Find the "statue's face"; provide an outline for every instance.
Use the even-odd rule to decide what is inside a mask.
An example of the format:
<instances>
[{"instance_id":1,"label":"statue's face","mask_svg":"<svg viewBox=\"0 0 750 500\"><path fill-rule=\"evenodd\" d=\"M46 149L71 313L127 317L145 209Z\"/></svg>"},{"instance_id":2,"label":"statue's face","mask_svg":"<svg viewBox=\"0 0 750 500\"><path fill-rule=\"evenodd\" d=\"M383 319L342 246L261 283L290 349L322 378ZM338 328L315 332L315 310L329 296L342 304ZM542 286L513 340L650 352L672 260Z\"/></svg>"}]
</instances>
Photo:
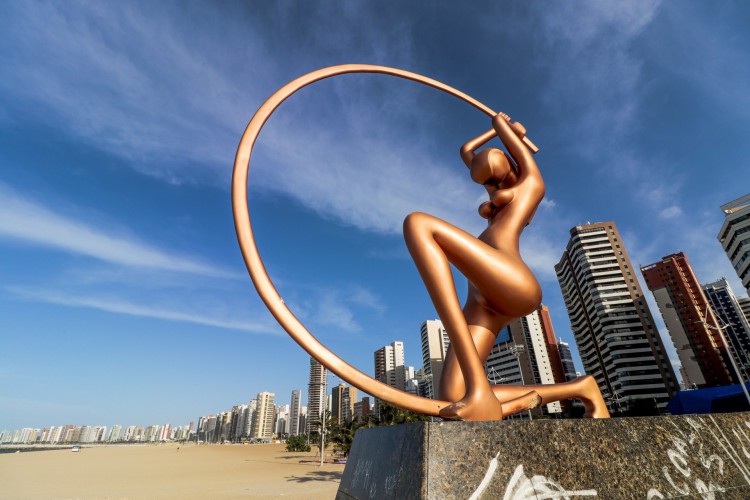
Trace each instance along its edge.
<instances>
[{"instance_id":1,"label":"statue's face","mask_svg":"<svg viewBox=\"0 0 750 500\"><path fill-rule=\"evenodd\" d=\"M491 194L498 189L506 189L514 185L517 180L517 176L506 154L501 150L494 148L488 148L477 153L473 159L470 170L472 179L479 184L485 185Z\"/></svg>"}]
</instances>

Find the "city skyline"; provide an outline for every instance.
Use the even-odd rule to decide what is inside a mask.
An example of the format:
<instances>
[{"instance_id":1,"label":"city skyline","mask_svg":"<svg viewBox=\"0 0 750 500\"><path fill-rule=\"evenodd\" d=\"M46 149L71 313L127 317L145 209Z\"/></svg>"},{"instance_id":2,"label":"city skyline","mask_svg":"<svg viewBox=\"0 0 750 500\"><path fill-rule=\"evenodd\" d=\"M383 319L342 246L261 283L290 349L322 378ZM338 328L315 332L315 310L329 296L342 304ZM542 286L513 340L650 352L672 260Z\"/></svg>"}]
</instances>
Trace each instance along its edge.
<instances>
[{"instance_id":1,"label":"city skyline","mask_svg":"<svg viewBox=\"0 0 750 500\"><path fill-rule=\"evenodd\" d=\"M699 2L626 4L593 1L587 4L503 5L487 2L461 7L445 2L382 9L375 5L206 4L158 3L15 2L8 5L0 24L4 34L0 54L5 71L0 83L0 253L2 343L0 350L0 428L42 427L52 422L181 422L210 408L228 408L270 387L284 399L308 379L308 355L284 334L256 296L241 259L234 234L228 187L237 141L253 113L270 94L295 77L323 66L354 62L394 66L436 78L523 122L540 150L537 160L547 185L547 196L521 240L522 254L539 278L559 340L575 346L553 268L573 226L589 221L616 220L635 267L682 249L689 256L697 275L708 283L726 275L738 296L744 290L717 238L726 216L719 207L750 192L746 183L747 69L735 63L750 56L749 7L735 2L716 6ZM471 182L457 152L461 144L489 128L489 118L435 91L381 76L350 75L312 86L283 105L264 128L250 173L251 212L260 250L285 302L323 343L360 370L370 372L374 350L397 339L407 344L405 365L421 366L419 325L436 314L400 236L403 217L414 210L438 215L476 235L483 225L475 210L487 194ZM659 317L655 320L664 340L669 337ZM457 279L459 295L465 295L465 281Z\"/></svg>"}]
</instances>

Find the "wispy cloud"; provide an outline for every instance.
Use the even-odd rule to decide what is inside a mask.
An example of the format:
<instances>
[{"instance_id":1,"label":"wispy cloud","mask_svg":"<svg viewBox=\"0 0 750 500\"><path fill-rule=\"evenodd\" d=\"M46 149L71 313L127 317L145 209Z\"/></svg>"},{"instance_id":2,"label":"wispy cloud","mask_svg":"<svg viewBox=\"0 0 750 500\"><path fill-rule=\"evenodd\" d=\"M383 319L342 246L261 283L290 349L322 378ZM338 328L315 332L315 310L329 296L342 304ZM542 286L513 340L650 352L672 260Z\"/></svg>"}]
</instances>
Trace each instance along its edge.
<instances>
[{"instance_id":1,"label":"wispy cloud","mask_svg":"<svg viewBox=\"0 0 750 500\"><path fill-rule=\"evenodd\" d=\"M337 287L333 287L285 282L284 290L285 301L294 312L313 333L327 331L332 329L347 333L359 333L363 331L361 322L363 318L370 318L374 315L379 317L386 311L387 307L379 296L364 286L342 284Z\"/></svg>"},{"instance_id":2,"label":"wispy cloud","mask_svg":"<svg viewBox=\"0 0 750 500\"><path fill-rule=\"evenodd\" d=\"M315 313L311 316L311 321L317 325L322 326L331 326L349 333L359 333L362 329L361 325L356 321L354 313L351 308L339 300L338 294L330 294L322 297L315 305L316 309Z\"/></svg>"},{"instance_id":3,"label":"wispy cloud","mask_svg":"<svg viewBox=\"0 0 750 500\"><path fill-rule=\"evenodd\" d=\"M413 211L424 211L460 224L481 227L481 220L473 210L460 210L460 206L471 202L481 188L471 183L457 155L452 164L423 152L416 152L412 146L395 136L379 139L350 135L350 140L343 144L334 134L292 124L284 124L287 137L280 134L272 134L265 144L277 153L272 164L263 165L258 182L266 189L281 192L292 197L323 216L332 217L357 228L387 234L400 234L404 216ZM363 121L378 121L375 116L367 116L374 112L361 109Z\"/></svg>"},{"instance_id":4,"label":"wispy cloud","mask_svg":"<svg viewBox=\"0 0 750 500\"><path fill-rule=\"evenodd\" d=\"M46 120L62 121L81 140L125 158L135 169L176 183L207 176L213 181L226 177L239 134L253 110L287 75L279 76L280 67L246 31L242 36L242 45L253 64L238 71L229 59L212 56L224 52L197 48L168 6L154 7L148 13L125 4L103 8L92 2L69 9L51 2L14 6L8 32L15 41L14 50L0 50L0 59L12 70L0 89ZM414 112L397 105L373 106L376 96L388 96L391 102L414 102L414 86L407 85L400 95L380 82L349 79L325 86L323 103L313 99L300 107L288 102L263 131L256 156L266 168L254 165L251 180L260 188L291 197L321 215L367 231L398 235L404 217L413 210L426 211L470 231L479 232L483 226L472 203L481 189L471 183L457 155L447 157L430 153L425 136L434 132L434 126L413 127ZM334 29L340 21L363 18L362 9L343 8L333 19L328 11L311 8L309 15L315 17L314 44L330 52L332 62L355 46L368 62L408 65L412 50L408 24L399 19L379 25L379 31L346 30L343 34ZM155 250L133 241L107 241L108 237L64 220L63 229L85 237L86 249L75 243L76 239L46 238L45 243L102 258L106 256L127 265L148 262L155 266L172 266L208 274L215 272L197 263L164 258ZM526 246L533 254L543 254L547 245L540 236ZM197 34L203 45L225 47L228 42ZM389 52L383 52L379 40L387 33ZM297 119L285 118L283 110L291 106ZM288 18L279 5L276 23ZM266 88L264 78L274 78L276 83ZM110 252L107 247L120 247L121 252ZM16 234L30 242L33 236ZM257 73L260 66L270 77Z\"/></svg>"},{"instance_id":5,"label":"wispy cloud","mask_svg":"<svg viewBox=\"0 0 750 500\"><path fill-rule=\"evenodd\" d=\"M175 183L197 178L215 180L215 176L206 174L217 168L227 171L237 139L237 131L242 129L242 108L250 109L254 94L246 83L262 81L247 67L243 88L230 83L220 71L225 50L194 50L197 44L210 47L216 40L199 40L178 26L181 18L166 4L152 4L148 10L134 4L101 4L97 2L73 2L64 6L53 2L34 2L9 6L2 31L15 42L0 47L0 60L8 71L0 83L2 91L24 105L24 114L36 114L45 122L65 123L67 131L83 142L130 160L132 167ZM244 43L242 49L249 59L261 55L262 44Z\"/></svg>"},{"instance_id":6,"label":"wispy cloud","mask_svg":"<svg viewBox=\"0 0 750 500\"><path fill-rule=\"evenodd\" d=\"M663 219L673 219L682 215L683 215L683 211L678 205L672 205L664 209L659 212L659 217Z\"/></svg>"},{"instance_id":7,"label":"wispy cloud","mask_svg":"<svg viewBox=\"0 0 750 500\"><path fill-rule=\"evenodd\" d=\"M100 229L81 221L57 213L38 202L23 196L0 182L0 197L4 201L0 205L0 238L17 240L28 244L57 249L123 266L189 273L215 277L232 278L233 274L191 258L176 255L140 241L134 237L118 234L111 230Z\"/></svg>"},{"instance_id":8,"label":"wispy cloud","mask_svg":"<svg viewBox=\"0 0 750 500\"><path fill-rule=\"evenodd\" d=\"M549 65L551 84L543 96L551 110L566 117L568 139L576 145L578 152L593 158L622 141L634 119L640 102L640 75L643 62L629 49L652 20L659 7L660 1L654 0L632 4L624 2L616 3L591 0L577 3L557 3L547 6L541 18L540 40L545 46L545 55L539 64Z\"/></svg>"},{"instance_id":9,"label":"wispy cloud","mask_svg":"<svg viewBox=\"0 0 750 500\"><path fill-rule=\"evenodd\" d=\"M280 328L274 324L266 323L257 323L249 321L224 318L218 318L190 311L182 311L140 304L117 298L78 296L69 293L57 292L46 289L23 287L5 287L6 291L24 299L74 307L90 308L117 314L123 314L132 316L152 318L169 321L185 322L226 329L242 331L257 334L270 334L275 335L280 333Z\"/></svg>"}]
</instances>

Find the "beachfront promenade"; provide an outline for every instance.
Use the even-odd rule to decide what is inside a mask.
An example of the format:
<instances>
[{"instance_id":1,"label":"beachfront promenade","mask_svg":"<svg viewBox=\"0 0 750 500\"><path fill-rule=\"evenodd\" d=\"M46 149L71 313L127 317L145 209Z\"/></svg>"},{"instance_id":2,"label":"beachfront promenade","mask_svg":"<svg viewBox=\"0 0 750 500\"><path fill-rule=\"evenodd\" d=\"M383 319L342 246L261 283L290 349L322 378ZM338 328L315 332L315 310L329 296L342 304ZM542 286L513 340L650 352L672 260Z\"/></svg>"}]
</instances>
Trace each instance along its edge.
<instances>
[{"instance_id":1,"label":"beachfront promenade","mask_svg":"<svg viewBox=\"0 0 750 500\"><path fill-rule=\"evenodd\" d=\"M335 497L344 466L339 464L326 464L320 468L313 451L309 453L286 452L284 444L254 445L188 445L164 444L160 445L95 445L74 453L68 448L57 450L0 454L0 490L5 498L220 498L249 497L256 498L329 499Z\"/></svg>"}]
</instances>

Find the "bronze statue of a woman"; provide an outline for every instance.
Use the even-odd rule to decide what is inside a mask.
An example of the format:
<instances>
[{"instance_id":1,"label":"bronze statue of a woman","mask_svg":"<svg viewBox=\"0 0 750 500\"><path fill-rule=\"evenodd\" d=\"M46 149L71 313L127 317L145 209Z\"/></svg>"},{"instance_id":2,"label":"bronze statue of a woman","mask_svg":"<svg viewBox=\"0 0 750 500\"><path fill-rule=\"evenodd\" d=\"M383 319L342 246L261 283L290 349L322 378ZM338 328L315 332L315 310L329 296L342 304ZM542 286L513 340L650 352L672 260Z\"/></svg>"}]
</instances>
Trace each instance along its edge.
<instances>
[{"instance_id":1,"label":"bronze statue of a woman","mask_svg":"<svg viewBox=\"0 0 750 500\"><path fill-rule=\"evenodd\" d=\"M545 193L545 185L534 158L521 140L525 134L525 128L519 122L511 123L507 114L499 113L492 120L493 129L466 143L461 149L461 157L466 164L474 181L485 186L491 199L479 207L479 214L488 220L488 227L477 238L440 219L421 213L411 213L404 222L404 235L406 243L451 341L440 382L440 398L454 403L441 409L439 413L444 418L466 420L495 420L535 405L572 397L582 399L590 417L607 418L609 414L595 380L589 376L564 384L532 386L490 385L483 367L499 331L513 319L530 314L540 305L542 294L539 283L520 256L519 239L523 230L531 221ZM450 264L454 265L468 280L468 297L462 310L454 285ZM476 149L495 136L499 137L511 156L492 147L475 154Z\"/></svg>"},{"instance_id":2,"label":"bronze statue of a woman","mask_svg":"<svg viewBox=\"0 0 750 500\"><path fill-rule=\"evenodd\" d=\"M300 346L340 378L374 397L412 411L452 419L475 420L495 420L539 404L577 397L585 403L587 417L605 418L610 415L593 377L585 377L563 384L527 386L490 385L482 368L499 331L513 319L530 313L541 304L541 288L532 273L520 257L519 240L522 230L531 220L545 193L544 182L529 150L537 151L520 124L511 122L507 115L496 113L475 99L443 83L408 71L381 66L352 64L329 67L314 71L289 82L266 100L251 119L240 142L235 159L232 187L232 198L236 232L245 263L259 295L279 323ZM265 123L277 107L301 88L323 79L350 73L372 73L388 75L424 84L458 98L492 117L492 129L464 145L460 153L474 180L486 187L491 199L480 206L479 214L488 219L488 228L477 238L435 217L419 213L410 214L403 224L406 242L451 341L440 385L441 401L419 397L386 385L353 367L329 350L312 335L286 305L268 275L257 248L248 210L248 172L253 147ZM461 308L451 276L450 263L455 266L469 279L469 292L465 307ZM495 136L499 137L511 155L492 148L474 154L475 150Z\"/></svg>"}]
</instances>

